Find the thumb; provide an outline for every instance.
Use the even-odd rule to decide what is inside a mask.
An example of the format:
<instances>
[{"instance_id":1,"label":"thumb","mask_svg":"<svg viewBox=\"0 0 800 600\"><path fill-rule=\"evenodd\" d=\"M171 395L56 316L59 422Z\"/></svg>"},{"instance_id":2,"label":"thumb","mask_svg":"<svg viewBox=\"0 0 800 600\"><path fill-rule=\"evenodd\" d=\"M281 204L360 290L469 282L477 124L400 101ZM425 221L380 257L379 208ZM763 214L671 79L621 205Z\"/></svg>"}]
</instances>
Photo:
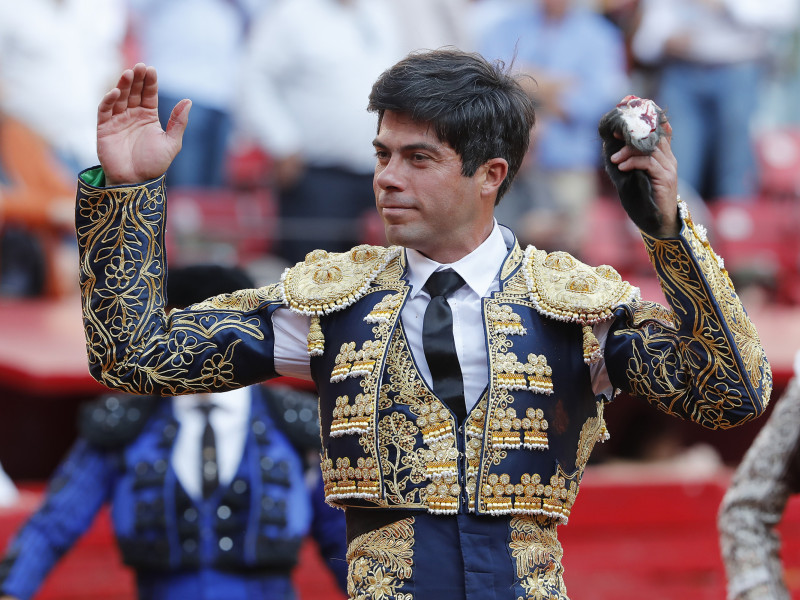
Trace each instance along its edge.
<instances>
[{"instance_id":1,"label":"thumb","mask_svg":"<svg viewBox=\"0 0 800 600\"><path fill-rule=\"evenodd\" d=\"M173 109L166 127L166 133L167 137L180 144L182 139L183 134L188 124L188 117L192 104L190 99L182 99Z\"/></svg>"}]
</instances>

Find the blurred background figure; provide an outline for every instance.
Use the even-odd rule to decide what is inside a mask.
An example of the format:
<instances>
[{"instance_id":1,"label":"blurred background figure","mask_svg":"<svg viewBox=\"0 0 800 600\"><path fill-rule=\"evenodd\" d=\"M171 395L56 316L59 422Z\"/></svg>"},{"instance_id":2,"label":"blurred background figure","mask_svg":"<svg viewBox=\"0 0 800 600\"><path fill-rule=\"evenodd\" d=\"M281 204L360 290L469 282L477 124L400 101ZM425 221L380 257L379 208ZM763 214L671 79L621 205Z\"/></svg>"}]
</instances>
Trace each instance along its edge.
<instances>
[{"instance_id":1,"label":"blurred background figure","mask_svg":"<svg viewBox=\"0 0 800 600\"><path fill-rule=\"evenodd\" d=\"M0 111L25 125L46 141L73 176L88 166L97 164L95 133L98 97L102 97L115 83L120 69L124 68L122 51L127 27L125 0L27 0L23 2L0 0ZM70 90L69 94L53 96L52 91L59 88Z\"/></svg>"},{"instance_id":2,"label":"blurred background figure","mask_svg":"<svg viewBox=\"0 0 800 600\"><path fill-rule=\"evenodd\" d=\"M631 42L632 54L641 65L654 69L655 87L652 96L667 112L675 130L682 133L673 139L673 150L681 166L682 178L707 201L726 200L740 202L752 202L759 186L759 174L754 154L752 125L757 112L775 47L776 34L797 28L798 7L796 0L775 0L760 2L741 0L642 0L640 18Z\"/></svg>"},{"instance_id":3,"label":"blurred background figure","mask_svg":"<svg viewBox=\"0 0 800 600\"><path fill-rule=\"evenodd\" d=\"M375 161L371 143L376 131L375 117L366 111L366 98L376 77L402 55L402 45L391 4L385 0L278 0L253 24L246 55L244 71L247 75L240 88L239 127L256 141L273 160L273 181L278 193L280 224L275 252L284 260L294 263L316 248L344 251L363 241L364 219L375 218L372 178Z\"/></svg>"},{"instance_id":4,"label":"blurred background figure","mask_svg":"<svg viewBox=\"0 0 800 600\"><path fill-rule=\"evenodd\" d=\"M395 22L401 31L400 42L403 48L409 51L421 49L434 49L446 46L453 46L466 50L474 46L469 25L468 15L473 0L396 0L390 3L395 15Z\"/></svg>"},{"instance_id":5,"label":"blurred background figure","mask_svg":"<svg viewBox=\"0 0 800 600\"><path fill-rule=\"evenodd\" d=\"M491 59L499 58L515 65L515 70L528 75L527 90L537 105L537 117L528 164L521 171L509 195L500 205L499 219L510 221L522 218L522 227L517 226L521 243L532 243L545 250L563 249L579 256L586 236L587 210L598 195L600 145L597 127L600 117L628 93L627 67L623 36L618 28L599 14L581 6L577 0L534 0L515 6L505 19L486 32L478 43L482 54Z\"/></svg>"},{"instance_id":6,"label":"blurred background figure","mask_svg":"<svg viewBox=\"0 0 800 600\"><path fill-rule=\"evenodd\" d=\"M9 297L59 296L77 290L77 272L72 265L77 254L74 249L74 178L81 169L97 163L95 140L97 101L115 82L123 63L122 54L127 24L125 0L31 0L20 3L13 0L0 0L0 296ZM52 91L60 88L71 92L54 97Z\"/></svg>"},{"instance_id":7,"label":"blurred background figure","mask_svg":"<svg viewBox=\"0 0 800 600\"><path fill-rule=\"evenodd\" d=\"M242 55L253 19L270 4L272 0L127 0L131 11L132 31L131 55L133 60L157 65L159 74L159 112L162 125L166 125L170 112L177 102L184 98L192 99L191 126L186 130L183 149L167 171L168 186L220 187L227 183L226 161L231 144L233 127L232 108L240 86Z\"/></svg>"},{"instance_id":8,"label":"blurred background figure","mask_svg":"<svg viewBox=\"0 0 800 600\"><path fill-rule=\"evenodd\" d=\"M108 394L81 410L80 436L51 479L43 503L13 539L0 568L0 597L26 600L32 596L57 562L89 527L104 503L109 502L115 535L124 562L135 570L139 599L296 599L290 576L305 538L312 532L343 591L346 577L344 513L324 504L320 478L306 480L306 468L318 475L319 464L307 465L308 455L318 462L319 435L315 394L284 387L257 385L229 392L165 398ZM167 289L169 305L180 307L220 294L254 286L252 280L241 270L208 265L171 269Z\"/></svg>"},{"instance_id":9,"label":"blurred background figure","mask_svg":"<svg viewBox=\"0 0 800 600\"><path fill-rule=\"evenodd\" d=\"M736 471L721 506L718 519L722 554L727 574L729 600L789 600L781 553L781 541L776 528L782 519L790 497L800 492L800 351L795 356L794 375L766 423L760 430Z\"/></svg>"},{"instance_id":10,"label":"blurred background figure","mask_svg":"<svg viewBox=\"0 0 800 600\"><path fill-rule=\"evenodd\" d=\"M72 263L77 256L74 241L74 185L73 178L44 139L25 124L0 112L0 298L35 298L44 296L55 297L77 291L78 273Z\"/></svg>"}]
</instances>

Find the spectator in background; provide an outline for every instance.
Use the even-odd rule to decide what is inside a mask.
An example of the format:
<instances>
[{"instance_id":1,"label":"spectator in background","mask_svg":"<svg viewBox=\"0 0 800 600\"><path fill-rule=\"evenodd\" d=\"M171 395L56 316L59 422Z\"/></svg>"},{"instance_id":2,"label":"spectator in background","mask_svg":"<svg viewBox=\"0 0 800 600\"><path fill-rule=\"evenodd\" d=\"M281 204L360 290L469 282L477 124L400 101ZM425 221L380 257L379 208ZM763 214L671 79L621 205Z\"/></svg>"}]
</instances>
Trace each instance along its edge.
<instances>
[{"instance_id":1,"label":"spectator in background","mask_svg":"<svg viewBox=\"0 0 800 600\"><path fill-rule=\"evenodd\" d=\"M601 155L597 124L604 112L627 93L625 47L621 32L599 14L579 6L576 0L531 0L487 33L480 43L482 53L489 58L501 58L528 75L526 90L536 103L538 117L527 167L520 173L510 204L524 215L520 236L525 243L535 241L538 247L551 250L562 248L579 256L586 235L585 214L598 192L598 177ZM508 215L504 217L516 220L516 214Z\"/></svg>"},{"instance_id":2,"label":"spectator in background","mask_svg":"<svg viewBox=\"0 0 800 600\"><path fill-rule=\"evenodd\" d=\"M401 56L401 42L392 19L395 13L387 0L283 0L277 2L254 23L247 50L245 71L247 75L241 90L240 127L254 138L274 160L274 180L279 196L280 236L275 253L291 263L302 260L308 252L320 247L333 251L344 251L361 241L364 214L373 215L372 175L375 163L371 142L375 135L375 118L366 111L365 100L376 77ZM175 103L159 104L168 110Z\"/></svg>"},{"instance_id":3,"label":"spectator in background","mask_svg":"<svg viewBox=\"0 0 800 600\"><path fill-rule=\"evenodd\" d=\"M19 120L0 114L0 297L59 297L77 291L78 271L70 264L76 257L74 238L74 186L71 182L71 175L58 159L50 145L40 136Z\"/></svg>"},{"instance_id":4,"label":"spectator in background","mask_svg":"<svg viewBox=\"0 0 800 600\"><path fill-rule=\"evenodd\" d=\"M270 4L270 0L127 0L131 10L136 59L158 66L160 119L165 127L169 116L168 108L187 96L193 99L191 114L193 130L185 140L187 152L171 164L166 180L173 186L219 187L226 184L226 160L232 139L233 125L232 112L235 95L239 89L242 55L252 20Z\"/></svg>"},{"instance_id":5,"label":"spectator in background","mask_svg":"<svg viewBox=\"0 0 800 600\"><path fill-rule=\"evenodd\" d=\"M323 503L321 478L311 491L306 480L305 457L310 451L318 458L319 436L315 395L286 388L255 385L230 392L163 398L110 394L82 410L80 437L52 478L42 505L15 537L0 568L0 598L29 599L54 565L88 528L104 503L110 502L114 530L124 563L135 569L139 599L294 600L290 574L306 535L313 531L343 591L346 579L344 514ZM236 269L204 265L171 269L167 293L172 306L185 306L213 295L254 286L247 275ZM209 440L206 421L213 431Z\"/></svg>"},{"instance_id":6,"label":"spectator in background","mask_svg":"<svg viewBox=\"0 0 800 600\"><path fill-rule=\"evenodd\" d=\"M97 162L95 131L96 125L96 98L113 85L122 64L122 51L127 25L125 0L0 0L0 111L29 128L49 144L72 176L87 164ZM54 101L53 90L70 90Z\"/></svg>"},{"instance_id":7,"label":"spectator in background","mask_svg":"<svg viewBox=\"0 0 800 600\"><path fill-rule=\"evenodd\" d=\"M655 69L657 81L656 101L668 112L671 124L680 134L673 139L673 150L682 167L682 179L708 201L722 199L744 202L752 200L758 185L757 165L754 156L750 125L757 110L764 76L770 59L772 35L797 26L798 6L796 0L775 0L760 2L741 0L642 0L639 24L633 36L631 46L634 58L641 64Z\"/></svg>"},{"instance_id":8,"label":"spectator in background","mask_svg":"<svg viewBox=\"0 0 800 600\"><path fill-rule=\"evenodd\" d=\"M126 29L125 0L0 0L0 297L58 297L77 290L77 272L70 266L76 255L73 219L75 187L70 181L84 165L97 163L96 140L96 98L113 83L122 64L122 50ZM70 91L54 97L57 88Z\"/></svg>"},{"instance_id":9,"label":"spectator in background","mask_svg":"<svg viewBox=\"0 0 800 600\"><path fill-rule=\"evenodd\" d=\"M787 588L780 556L780 539L775 528L781 520L791 495L800 493L800 352L795 356L794 375L766 423L759 432L735 473L721 506L718 520L721 548L728 579L728 600L787 600L791 597Z\"/></svg>"},{"instance_id":10,"label":"spectator in background","mask_svg":"<svg viewBox=\"0 0 800 600\"><path fill-rule=\"evenodd\" d=\"M471 0L403 0L392 2L390 6L395 12L397 23L401 32L401 43L404 49L410 51L420 49L434 49L446 46L453 46L464 49L470 48L473 44L468 19Z\"/></svg>"}]
</instances>

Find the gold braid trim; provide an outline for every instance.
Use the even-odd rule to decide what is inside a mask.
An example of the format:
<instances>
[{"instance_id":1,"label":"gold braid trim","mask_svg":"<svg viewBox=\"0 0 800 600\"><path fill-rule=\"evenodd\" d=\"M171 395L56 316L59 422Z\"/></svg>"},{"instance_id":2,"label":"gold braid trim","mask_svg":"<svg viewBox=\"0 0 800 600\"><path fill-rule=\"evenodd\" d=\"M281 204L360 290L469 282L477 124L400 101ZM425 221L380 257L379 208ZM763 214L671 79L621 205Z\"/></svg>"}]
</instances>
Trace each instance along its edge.
<instances>
[{"instance_id":1,"label":"gold braid trim","mask_svg":"<svg viewBox=\"0 0 800 600\"><path fill-rule=\"evenodd\" d=\"M600 346L590 326L611 319L613 310L621 304L628 303L641 298L639 289L624 281L616 270L607 265L591 267L579 261L566 252L548 252L529 246L525 251L523 269L531 300L537 312L549 318L583 325L583 351L585 364L593 364L601 359Z\"/></svg>"},{"instance_id":2,"label":"gold braid trim","mask_svg":"<svg viewBox=\"0 0 800 600\"><path fill-rule=\"evenodd\" d=\"M305 261L285 270L281 279L281 287L284 301L292 311L307 315L323 315L344 309L363 297L370 285L392 260L401 254L402 248L397 246L387 248L367 245L360 245L345 253L329 253L323 250L316 250L307 255Z\"/></svg>"},{"instance_id":3,"label":"gold braid trim","mask_svg":"<svg viewBox=\"0 0 800 600\"><path fill-rule=\"evenodd\" d=\"M739 299L721 257L714 252L709 243L706 228L694 223L686 203L678 196L677 200L679 213L683 223L679 238L659 239L642 233L648 254L656 269L665 296L674 300L680 296L693 307L694 320L692 331L703 332L703 348L713 362L705 370L717 369L726 371L728 381L739 383L748 381L754 390L761 390L761 399L751 398L764 409L768 406L773 384L771 367L766 357L759 335ZM681 240L685 241L696 261L696 266L686 255ZM703 366L694 364L690 367L697 372L704 371ZM681 315L673 311L672 315L680 326ZM741 358L743 371L738 367L736 354ZM730 344L724 339L730 335ZM696 269L703 277L695 275Z\"/></svg>"}]
</instances>

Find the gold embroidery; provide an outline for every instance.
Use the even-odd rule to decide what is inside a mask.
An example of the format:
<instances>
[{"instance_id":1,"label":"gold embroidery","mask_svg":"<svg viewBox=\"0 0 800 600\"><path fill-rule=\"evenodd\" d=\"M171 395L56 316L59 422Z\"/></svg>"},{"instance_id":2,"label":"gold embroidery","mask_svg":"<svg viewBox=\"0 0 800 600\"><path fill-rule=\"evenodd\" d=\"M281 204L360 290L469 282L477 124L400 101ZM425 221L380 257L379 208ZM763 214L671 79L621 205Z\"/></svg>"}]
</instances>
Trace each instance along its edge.
<instances>
[{"instance_id":1,"label":"gold embroidery","mask_svg":"<svg viewBox=\"0 0 800 600\"><path fill-rule=\"evenodd\" d=\"M307 338L307 348L309 356L321 356L324 352L324 336L321 327L319 315L313 315L310 320L309 332Z\"/></svg>"},{"instance_id":2,"label":"gold embroidery","mask_svg":"<svg viewBox=\"0 0 800 600\"><path fill-rule=\"evenodd\" d=\"M344 457L336 459L335 469L332 460L323 453L323 457L321 467L324 484L325 500L334 501L346 498L359 498L372 499L376 498L379 490L379 476L376 462L370 457L358 457L355 468L351 464L350 458Z\"/></svg>"},{"instance_id":3,"label":"gold embroidery","mask_svg":"<svg viewBox=\"0 0 800 600\"><path fill-rule=\"evenodd\" d=\"M332 371L330 379L332 383L342 381L348 377L366 376L372 373L377 362L382 354L383 344L382 340L366 340L358 351L355 350L355 342L343 343L339 353L335 359L335 365Z\"/></svg>"},{"instance_id":4,"label":"gold embroidery","mask_svg":"<svg viewBox=\"0 0 800 600\"><path fill-rule=\"evenodd\" d=\"M610 319L612 310L621 304L631 301L639 297L639 290L621 279L614 269L607 265L593 268L578 261L565 252L546 253L531 246L525 250L524 273L531 298L537 311L553 319L590 325Z\"/></svg>"},{"instance_id":5,"label":"gold embroidery","mask_svg":"<svg viewBox=\"0 0 800 600\"><path fill-rule=\"evenodd\" d=\"M634 311L632 321L633 327L638 327L643 323L650 320L655 321L666 327L672 328L676 328L676 317L672 310L654 302L643 301L632 304Z\"/></svg>"},{"instance_id":6,"label":"gold embroidery","mask_svg":"<svg viewBox=\"0 0 800 600\"><path fill-rule=\"evenodd\" d=\"M403 298L402 294L387 294L382 300L378 302L372 310L364 319L365 322L372 323L381 323L388 322L394 314L401 307Z\"/></svg>"},{"instance_id":7,"label":"gold embroidery","mask_svg":"<svg viewBox=\"0 0 800 600\"><path fill-rule=\"evenodd\" d=\"M539 473L523 474L518 483L512 483L509 474L490 473L482 486L481 500L485 503L486 511L491 514L540 514L559 519L566 523L568 519L571 507L577 494L578 486L575 481L570 481L560 472L551 477L548 484L544 484Z\"/></svg>"},{"instance_id":8,"label":"gold embroidery","mask_svg":"<svg viewBox=\"0 0 800 600\"><path fill-rule=\"evenodd\" d=\"M517 355L512 352L498 354L494 362L494 369L498 388L510 390L529 390L533 392L548 395L553 394L552 369L547 363L546 357L542 355L528 354L527 361L524 365L517 360Z\"/></svg>"},{"instance_id":9,"label":"gold embroidery","mask_svg":"<svg viewBox=\"0 0 800 600\"><path fill-rule=\"evenodd\" d=\"M358 394L353 404L349 404L349 400L348 396L339 396L336 400L330 432L330 437L338 437L348 434L359 434L369 430L372 422L372 414L374 410L374 404L371 399L364 394Z\"/></svg>"},{"instance_id":10,"label":"gold embroidery","mask_svg":"<svg viewBox=\"0 0 800 600\"><path fill-rule=\"evenodd\" d=\"M578 444L576 462L576 471L580 478L584 469L587 464L591 453L596 443L606 441L609 437L605 421L603 415L605 405L601 402L597 402L597 416L588 418L582 427Z\"/></svg>"},{"instance_id":11,"label":"gold embroidery","mask_svg":"<svg viewBox=\"0 0 800 600\"><path fill-rule=\"evenodd\" d=\"M521 318L518 314L514 313L510 305L502 305L492 304L487 307L487 318L493 330L499 333L503 333L511 335L523 335L527 332L521 322Z\"/></svg>"},{"instance_id":12,"label":"gold embroidery","mask_svg":"<svg viewBox=\"0 0 800 600\"><path fill-rule=\"evenodd\" d=\"M684 340L688 351L679 352L668 338L672 332L656 328L652 331L642 330L641 338L648 355L647 361L636 350L627 368L637 390L665 412L683 414L706 427L723 429L742 424L756 415L755 411L736 422L731 422L726 415L748 402L755 407L763 409L768 402L772 387L771 371L757 333L747 316L719 259L692 222L683 204L680 210L686 224L681 233L691 252L687 251L681 240L656 239L643 234L645 245L654 263L659 266L658 273L666 293L673 302L690 304L682 314L694 315L695 323L681 323L681 327L694 333L693 337ZM709 383L700 389L701 396L688 405L689 395L685 384L689 375ZM674 378L659 387L649 378L670 375ZM736 346L744 364L744 372L739 367L731 342ZM761 388L761 396L743 397L751 388Z\"/></svg>"},{"instance_id":13,"label":"gold embroidery","mask_svg":"<svg viewBox=\"0 0 800 600\"><path fill-rule=\"evenodd\" d=\"M281 283L284 300L292 310L309 315L322 315L346 308L364 296L371 284L383 269L401 253L401 247L386 248L366 245L357 247L346 253L332 254L319 250L308 254L304 262L298 263L284 272Z\"/></svg>"},{"instance_id":14,"label":"gold embroidery","mask_svg":"<svg viewBox=\"0 0 800 600\"><path fill-rule=\"evenodd\" d=\"M599 362L602 357L600 346L598 341L594 335L591 327L585 324L582 329L583 335L583 352L584 362L587 364L593 364Z\"/></svg>"},{"instance_id":15,"label":"gold embroidery","mask_svg":"<svg viewBox=\"0 0 800 600\"><path fill-rule=\"evenodd\" d=\"M348 594L351 599L360 600L413 600L411 594L401 593L406 581L411 578L413 572L414 518L409 517L354 538L349 544L346 557L348 564Z\"/></svg>"},{"instance_id":16,"label":"gold embroidery","mask_svg":"<svg viewBox=\"0 0 800 600\"><path fill-rule=\"evenodd\" d=\"M542 409L536 409L528 407L524 418L518 418L515 409L510 407L505 409L498 405L490 420L489 428L490 443L493 449L501 448L516 449L522 446L529 449L546 449L548 445L547 434L548 423L544 416Z\"/></svg>"},{"instance_id":17,"label":"gold embroidery","mask_svg":"<svg viewBox=\"0 0 800 600\"><path fill-rule=\"evenodd\" d=\"M466 469L466 482L465 487L467 491L470 512L475 512L475 503L477 479L480 466L480 458L484 435L485 419L487 403L487 395L485 394L468 416L465 425L465 447Z\"/></svg>"},{"instance_id":18,"label":"gold embroidery","mask_svg":"<svg viewBox=\"0 0 800 600\"><path fill-rule=\"evenodd\" d=\"M567 600L566 589L563 579L563 567L561 563L563 556L563 549L557 537L557 523L542 516L522 516L512 518L510 522L511 533L509 545L515 564L518 583L525 595L518 596L518 600Z\"/></svg>"},{"instance_id":19,"label":"gold embroidery","mask_svg":"<svg viewBox=\"0 0 800 600\"><path fill-rule=\"evenodd\" d=\"M398 328L390 345L384 385L381 390L379 408L387 413L380 419L378 440L387 499L392 503L401 503L407 506L423 506L433 513L457 513L460 488L458 483L457 464L458 454L455 435L456 426L452 414L425 384L414 366L402 329ZM406 406L416 421L409 421L404 414L392 408ZM419 486L425 481L429 482L423 487Z\"/></svg>"}]
</instances>

